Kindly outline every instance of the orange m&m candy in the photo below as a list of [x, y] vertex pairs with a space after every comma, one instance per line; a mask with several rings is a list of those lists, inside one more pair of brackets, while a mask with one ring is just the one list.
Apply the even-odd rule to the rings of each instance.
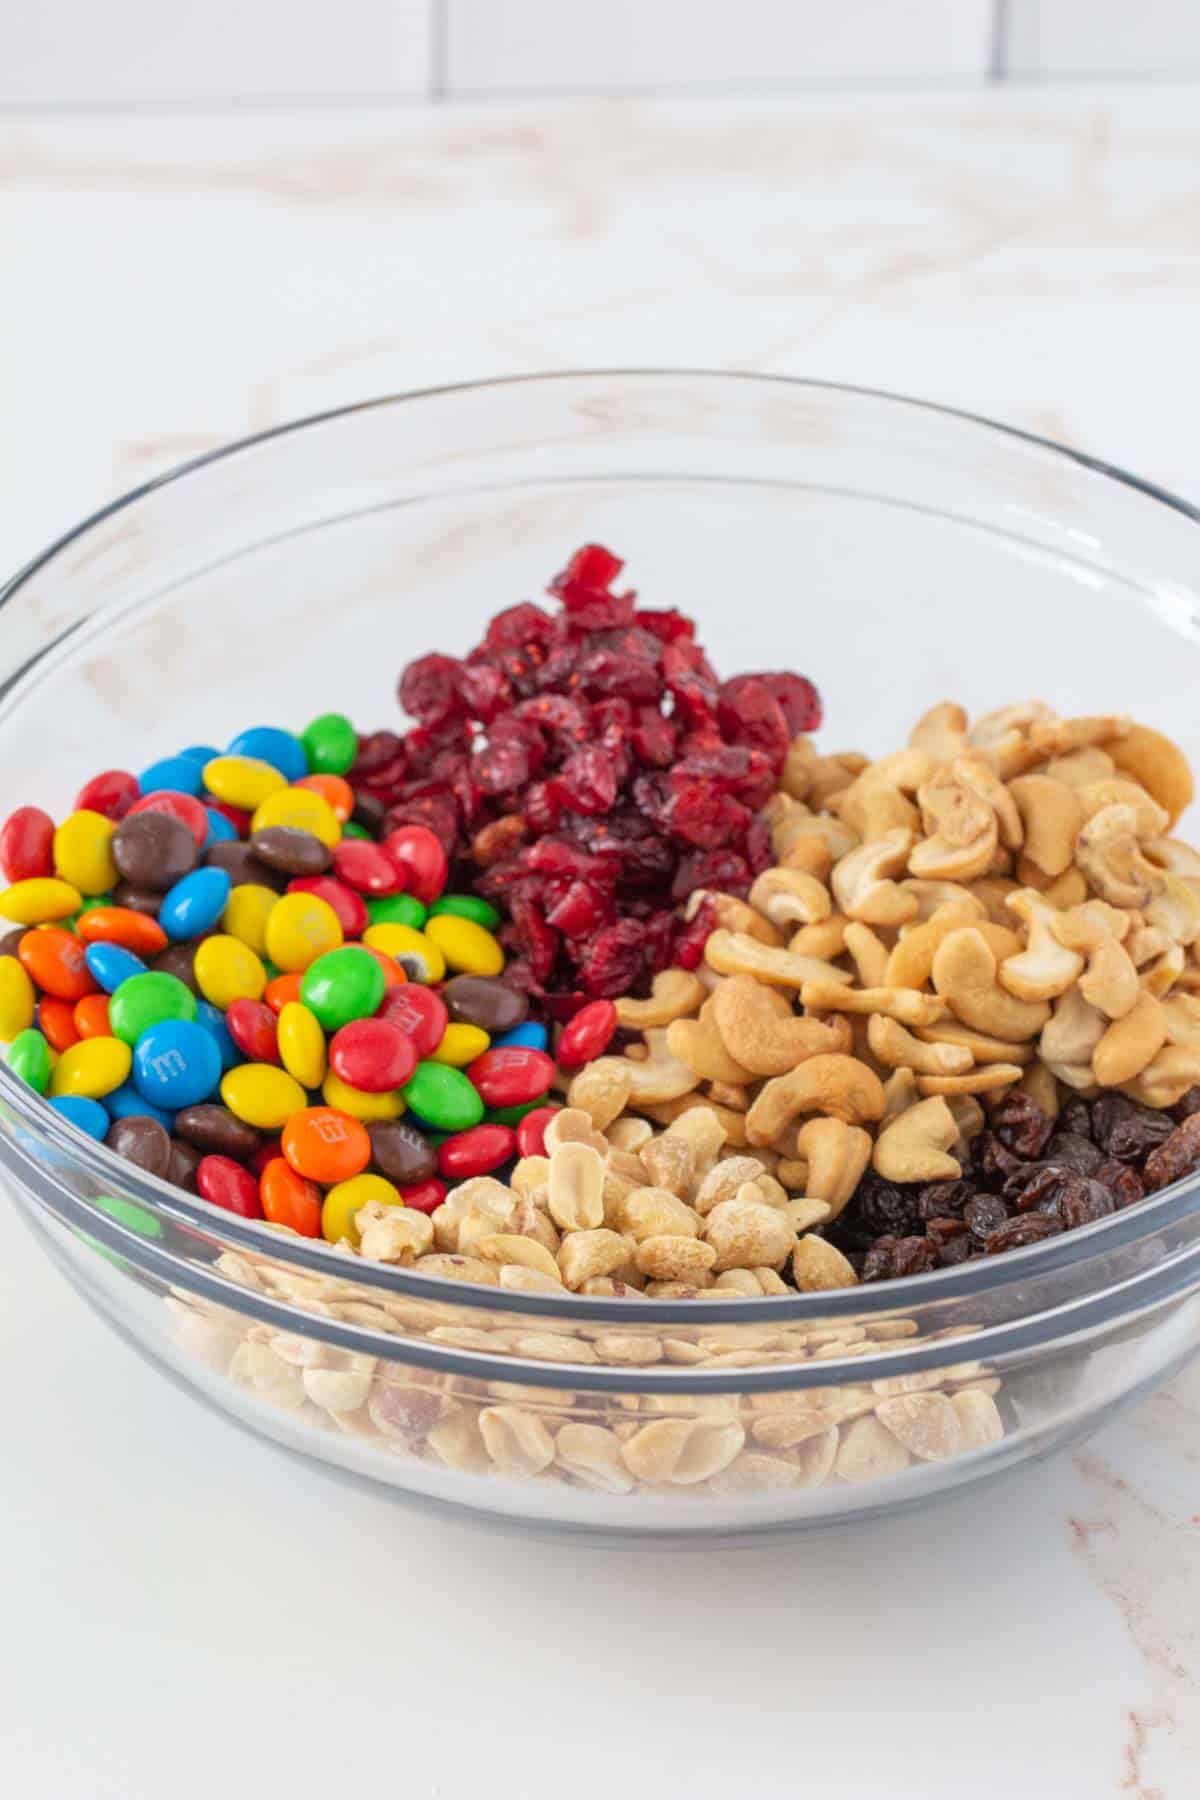
[[406, 971], [396, 959], [368, 944], [360, 943], [353, 947], [363, 950], [374, 957], [383, 970], [385, 981], [385, 991], [406, 984], [408, 979]]
[[296, 1002], [300, 1001], [301, 977], [300, 972], [288, 972], [274, 977], [266, 984], [263, 997], [273, 1012], [278, 1015], [289, 1002]]
[[79, 1038], [103, 1037], [111, 1035], [108, 994], [96, 993], [84, 997], [76, 1003], [73, 1012], [74, 1025]]
[[73, 1002], [97, 990], [98, 986], [86, 965], [84, 943], [71, 932], [59, 927], [47, 927], [28, 931], [18, 946], [19, 960], [37, 987], [52, 997]]
[[370, 1160], [371, 1144], [365, 1125], [347, 1113], [328, 1106], [315, 1106], [296, 1111], [283, 1126], [281, 1142], [284, 1157], [295, 1172], [309, 1180], [329, 1184], [341, 1182], [361, 1172]]
[[316, 1185], [296, 1172], [282, 1156], [275, 1155], [266, 1165], [260, 1177], [260, 1198], [264, 1217], [271, 1223], [289, 1228], [304, 1236], [316, 1237], [321, 1235], [322, 1193]]
[[291, 785], [315, 792], [324, 799], [338, 820], [343, 823], [351, 818], [355, 802], [353, 789], [340, 775], [318, 773], [302, 777]]
[[130, 908], [115, 906], [103, 906], [90, 909], [79, 916], [78, 933], [88, 943], [112, 943], [141, 956], [153, 955], [163, 950], [168, 942], [167, 935], [156, 919]]
[[80, 1035], [74, 1020], [73, 1007], [70, 1001], [47, 997], [41, 1000], [38, 1007], [37, 1022], [39, 1028], [55, 1052], [61, 1054], [80, 1040]]

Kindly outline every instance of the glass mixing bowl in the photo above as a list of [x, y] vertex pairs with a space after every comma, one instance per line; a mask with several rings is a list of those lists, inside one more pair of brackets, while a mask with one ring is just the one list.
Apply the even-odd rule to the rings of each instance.
[[[363, 405], [252, 439], [147, 486], [74, 530], [4, 591], [3, 806], [31, 800], [61, 814], [84, 777], [263, 721], [294, 724], [335, 707], [365, 726], [396, 723], [395, 673], [415, 653], [467, 650], [492, 610], [535, 595], [581, 541], [600, 540], [622, 554], [646, 603], [693, 612], [721, 671], [791, 666], [815, 677], [826, 699], [825, 745], [879, 753], [898, 744], [923, 708], [947, 696], [977, 710], [1037, 694], [1068, 712], [1126, 710], [1200, 752], [1200, 713], [1194, 704], [1200, 561], [1198, 514], [1145, 483], [1022, 433], [905, 399], [820, 384], [719, 374], [609, 372], [486, 383]], [[813, 1296], [683, 1302], [555, 1297], [427, 1279], [248, 1223], [147, 1177], [76, 1133], [0, 1069], [0, 1161], [17, 1206], [73, 1286], [128, 1340], [185, 1388], [281, 1445], [396, 1491], [485, 1515], [598, 1534], [729, 1535], [824, 1525], [927, 1501], [1077, 1439], [1184, 1364], [1200, 1338], [1200, 1188], [1186, 1181], [1131, 1210], [1043, 1245], [900, 1282]], [[926, 1392], [947, 1396], [949, 1406], [896, 1406]]]

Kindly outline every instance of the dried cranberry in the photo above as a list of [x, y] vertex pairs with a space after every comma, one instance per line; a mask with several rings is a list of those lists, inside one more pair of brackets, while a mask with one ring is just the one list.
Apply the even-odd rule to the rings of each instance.
[[676, 755], [677, 728], [673, 720], [664, 716], [654, 707], [643, 705], [637, 709], [636, 720], [630, 729], [629, 738], [633, 752], [642, 764], [657, 768], [669, 768]]
[[554, 635], [554, 619], [533, 603], [526, 602], [515, 605], [496, 614], [488, 625], [484, 641], [487, 650], [494, 653], [549, 647]]
[[666, 645], [682, 638], [694, 639], [695, 629], [694, 622], [674, 609], [658, 610], [639, 609], [635, 614], [635, 625], [657, 637]]
[[777, 701], [784, 713], [789, 732], [792, 737], [817, 730], [822, 722], [822, 705], [815, 686], [805, 677], [789, 672], [772, 672], [757, 677]]
[[512, 901], [510, 930], [529, 965], [535, 981], [545, 983], [550, 977], [558, 952], [558, 938], [535, 903], [518, 896]]
[[676, 787], [672, 780], [672, 790], [663, 809], [662, 822], [671, 835], [683, 843], [701, 849], [709, 849], [743, 839], [751, 817], [747, 809], [727, 795], [697, 782]]
[[736, 895], [745, 895], [753, 878], [751, 868], [743, 856], [722, 849], [697, 852], [680, 860], [671, 887], [672, 898], [683, 901], [697, 888], [713, 889]]
[[581, 985], [590, 996], [611, 998], [630, 991], [636, 986], [643, 966], [646, 932], [640, 921], [626, 918], [606, 928], [585, 944], [578, 966]]
[[1006, 1095], [997, 1106], [992, 1119], [992, 1129], [1005, 1147], [1015, 1155], [1027, 1160], [1034, 1160], [1039, 1157], [1054, 1129], [1054, 1119], [1027, 1094], [1018, 1089]]
[[604, 926], [613, 921], [615, 909], [612, 897], [585, 881], [575, 880], [567, 884], [564, 892], [546, 911], [546, 922], [571, 940], [592, 937]]
[[769, 757], [774, 767], [781, 767], [791, 736], [783, 709], [759, 677], [743, 676], [726, 683], [721, 689], [718, 711], [718, 721], [725, 736], [733, 742], [756, 748]]
[[464, 709], [459, 683], [461, 664], [455, 659], [435, 652], [417, 659], [407, 665], [398, 683], [398, 696], [403, 709], [422, 725], [432, 725], [462, 713]]
[[617, 792], [617, 774], [613, 762], [603, 749], [593, 746], [577, 750], [563, 765], [557, 777], [557, 793], [566, 808], [585, 815], [608, 813], [615, 801]]
[[[693, 970], [699, 967], [703, 959], [705, 945], [710, 934], [716, 927], [717, 917], [715, 900], [705, 896], [691, 921], [677, 931], [669, 955], [664, 962], [654, 958], [654, 969], [665, 967], [671, 962], [684, 969]], [[658, 918], [672, 918], [671, 914], [658, 914]]]
[[464, 706], [472, 717], [487, 726], [512, 702], [512, 691], [503, 671], [488, 663], [479, 662], [463, 665], [459, 680], [459, 687]]

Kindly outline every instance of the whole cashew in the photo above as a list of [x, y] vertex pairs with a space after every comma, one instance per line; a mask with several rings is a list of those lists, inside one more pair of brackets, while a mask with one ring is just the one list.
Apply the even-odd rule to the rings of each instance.
[[1024, 828], [1024, 854], [1051, 878], [1061, 874], [1070, 866], [1084, 817], [1082, 805], [1075, 790], [1065, 783], [1040, 774], [1027, 774], [1010, 781], [1009, 791], [1018, 808]]
[[956, 758], [951, 767], [953, 776], [995, 812], [997, 818], [1000, 842], [1009, 849], [1020, 849], [1024, 841], [1024, 827], [1016, 803], [985, 754], [977, 750]]
[[1116, 766], [1111, 756], [1105, 751], [1096, 746], [1088, 746], [1065, 754], [1050, 761], [1043, 771], [1046, 775], [1077, 788], [1111, 777], [1114, 773]]
[[998, 1091], [1020, 1080], [1023, 1071], [1017, 1064], [990, 1064], [960, 1075], [926, 1075], [918, 1077], [918, 1090], [923, 1095], [961, 1096]]
[[801, 989], [807, 980], [825, 980], [848, 985], [852, 978], [849, 973], [819, 959], [795, 956], [785, 950], [772, 948], [740, 933], [718, 930], [710, 934], [705, 947], [705, 960], [710, 968], [722, 975], [750, 974], [769, 984], [786, 988]]
[[1093, 1053], [1109, 1024], [1103, 1014], [1088, 1002], [1077, 987], [1069, 990], [1057, 1001], [1053, 1016], [1043, 1029], [1039, 1042], [1040, 1055], [1047, 1063], [1090, 1068]]
[[954, 1020], [941, 1020], [932, 1026], [919, 1029], [917, 1036], [927, 1043], [959, 1047], [968, 1050], [976, 1064], [1007, 1063], [1025, 1064], [1034, 1060], [1035, 1050], [1032, 1044], [1007, 1041], [974, 1030]]
[[968, 718], [963, 708], [957, 703], [946, 701], [934, 705], [919, 719], [909, 734], [909, 746], [928, 751], [939, 762], [947, 761], [966, 750]]
[[1085, 823], [1078, 836], [1075, 859], [1097, 894], [1114, 905], [1129, 908], [1142, 908], [1165, 889], [1165, 876], [1141, 852], [1136, 833], [1136, 815], [1132, 806], [1114, 805], [1102, 809]]
[[1008, 897], [1007, 909], [1026, 924], [1028, 940], [1026, 948], [1001, 962], [999, 968], [999, 982], [1010, 993], [1024, 1001], [1050, 1000], [1061, 994], [1079, 978], [1084, 966], [1083, 957], [1076, 951], [1065, 946], [1051, 929], [1057, 916], [1054, 908], [1035, 889], [1025, 888]]
[[897, 1021], [883, 1014], [874, 1014], [868, 1021], [868, 1045], [876, 1060], [887, 1068], [908, 1067], [921, 1074], [951, 1075], [964, 1073], [973, 1066], [972, 1053], [963, 1046], [945, 1043], [925, 1042], [913, 1036]]
[[885, 985], [917, 988], [923, 988], [930, 979], [935, 951], [943, 940], [953, 931], [978, 922], [982, 917], [982, 908], [968, 899], [967, 903], [953, 902], [940, 906], [929, 919], [909, 927], [900, 938], [890, 954], [885, 974]]
[[863, 1015], [883, 1013], [904, 1024], [919, 1026], [931, 1025], [945, 1012], [945, 1002], [939, 998], [907, 988], [891, 987], [863, 989], [849, 988], [825, 981], [805, 982], [801, 990], [801, 999], [805, 1007], [815, 1012], [836, 1011], [843, 1013]]
[[743, 933], [771, 946], [778, 947], [782, 942], [782, 934], [772, 922], [744, 901], [734, 896], [698, 888], [689, 896], [684, 909], [685, 920], [692, 921], [706, 900], [712, 903], [717, 926], [728, 931]]
[[829, 893], [821, 881], [801, 871], [773, 868], [759, 873], [750, 890], [749, 905], [766, 917], [776, 926], [785, 929], [798, 923], [806, 925], [816, 923], [828, 917], [833, 908]]
[[1023, 733], [1036, 722], [1054, 719], [1056, 715], [1048, 704], [1039, 700], [1013, 703], [980, 716], [968, 733], [971, 746], [986, 746], [1000, 741], [1015, 731]]
[[619, 1025], [629, 1030], [665, 1027], [675, 1020], [695, 1012], [706, 998], [705, 990], [694, 973], [678, 968], [668, 968], [655, 975], [651, 985], [651, 997], [642, 1000], [623, 998], [616, 1002]]
[[1134, 1079], [1152, 1062], [1166, 1041], [1167, 1023], [1160, 1001], [1151, 994], [1143, 993], [1128, 1014], [1108, 1026], [1093, 1052], [1092, 1065], [1095, 1078], [1102, 1087], [1117, 1086]]
[[832, 889], [840, 910], [849, 918], [873, 925], [897, 926], [916, 915], [917, 905], [915, 898], [904, 893], [891, 878], [905, 869], [914, 841], [914, 834], [906, 829], [888, 831], [880, 840], [862, 845], [841, 858], [834, 866], [831, 878]]
[[731, 1056], [722, 1039], [713, 1014], [714, 995], [706, 1002], [697, 1019], [682, 1019], [674, 1021], [667, 1029], [667, 1047], [671, 1054], [696, 1071], [703, 1079], [741, 1086], [753, 1079], [753, 1072], [742, 1065]]
[[803, 804], [790, 800], [787, 795], [775, 794], [764, 811], [771, 830], [773, 853], [782, 862], [798, 842], [807, 838], [820, 839], [834, 860], [847, 855], [857, 844], [856, 835], [848, 826], [830, 816], [811, 813]]
[[856, 921], [847, 925], [844, 934], [844, 945], [854, 962], [858, 980], [864, 988], [888, 986], [886, 973], [889, 957], [888, 948], [869, 926]]
[[911, 851], [908, 868], [914, 877], [967, 881], [986, 874], [998, 845], [998, 819], [992, 807], [964, 783], [942, 771], [917, 794], [928, 836]]
[[1168, 872], [1164, 875], [1165, 891], [1153, 899], [1145, 909], [1144, 914], [1147, 924], [1164, 930], [1174, 942], [1187, 946], [1195, 942], [1200, 935], [1200, 890], [1189, 880]]
[[843, 954], [845, 947], [845, 938], [849, 923], [841, 914], [834, 914], [817, 924], [802, 927], [789, 938], [787, 948], [792, 955], [813, 957], [827, 961], [832, 961]]
[[848, 1055], [818, 1055], [807, 1060], [791, 1073], [768, 1080], [744, 1119], [749, 1143], [759, 1145], [771, 1145], [800, 1113], [821, 1112], [855, 1126], [880, 1118], [884, 1109], [883, 1089], [878, 1077], [863, 1063]]
[[951, 933], [936, 950], [932, 970], [933, 986], [961, 1022], [988, 1035], [1020, 1042], [1038, 1034], [1050, 1015], [1045, 1002], [1023, 1002], [1010, 995], [997, 983], [997, 961], [983, 933], [973, 926]]
[[1187, 759], [1176, 744], [1159, 732], [1140, 724], [1133, 724], [1123, 736], [1109, 746], [1109, 752], [1116, 766], [1134, 777], [1166, 811], [1172, 827], [1194, 797], [1193, 779]]
[[961, 1175], [961, 1164], [947, 1152], [958, 1139], [958, 1126], [946, 1100], [939, 1096], [920, 1101], [903, 1112], [880, 1132], [875, 1144], [872, 1161], [874, 1169], [887, 1180], [898, 1182], [953, 1180]]
[[1191, 1087], [1200, 1083], [1200, 1051], [1190, 1045], [1167, 1045], [1125, 1090], [1144, 1104], [1160, 1110], [1175, 1105]]
[[1153, 800], [1140, 783], [1116, 775], [1079, 786], [1077, 791], [1087, 819], [1111, 805], [1129, 805], [1135, 814], [1135, 833], [1140, 840], [1158, 839], [1167, 831], [1170, 822], [1168, 813]]
[[1181, 875], [1191, 879], [1200, 879], [1200, 853], [1180, 840], [1170, 837], [1163, 837], [1143, 845], [1144, 852], [1150, 861], [1166, 872]]
[[986, 916], [987, 906], [973, 894], [973, 889], [979, 886], [978, 880], [970, 887], [956, 882], [908, 877], [899, 884], [904, 892], [912, 895], [917, 900], [917, 910], [914, 919], [915, 923], [925, 922], [943, 907], [950, 904], [965, 905], [972, 910], [973, 917], [981, 919]]
[[892, 829], [904, 829], [917, 833], [921, 819], [916, 808], [899, 789], [872, 768], [834, 798], [831, 804], [837, 814], [855, 829], [864, 842], [876, 840]]
[[821, 1054], [844, 1053], [850, 1048], [850, 1025], [838, 1014], [825, 1021], [796, 1017], [784, 995], [748, 976], [731, 976], [713, 998], [713, 1016], [724, 1046], [732, 1058], [754, 1076], [780, 1076], [810, 1057]]
[[1099, 715], [1037, 722], [1031, 726], [1029, 736], [1031, 744], [1044, 756], [1060, 755], [1076, 749], [1099, 744], [1109, 745], [1111, 754], [1111, 740], [1126, 736], [1132, 725], [1126, 715]]
[[828, 1218], [836, 1218], [848, 1203], [869, 1163], [872, 1150], [872, 1141], [869, 1132], [838, 1119], [826, 1117], [809, 1119], [800, 1129], [797, 1140], [800, 1156], [808, 1165], [805, 1194], [807, 1199], [823, 1201], [829, 1209]]

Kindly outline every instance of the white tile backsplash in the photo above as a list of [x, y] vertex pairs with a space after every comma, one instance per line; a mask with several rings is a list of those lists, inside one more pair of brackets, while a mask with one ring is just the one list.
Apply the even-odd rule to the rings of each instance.
[[990, 66], [994, 10], [990, 0], [780, 0], [442, 0], [446, 8], [446, 73], [450, 95], [564, 91], [585, 92], [770, 82], [821, 82], [985, 76]]
[[1075, 77], [1097, 75], [1185, 77], [1200, 74], [1200, 0], [1007, 0], [1002, 49], [1004, 76]]
[[292, 0], [0, 0], [0, 104], [120, 103], [429, 93], [431, 61], [431, 0], [339, 0], [332, 6], [301, 5]]

